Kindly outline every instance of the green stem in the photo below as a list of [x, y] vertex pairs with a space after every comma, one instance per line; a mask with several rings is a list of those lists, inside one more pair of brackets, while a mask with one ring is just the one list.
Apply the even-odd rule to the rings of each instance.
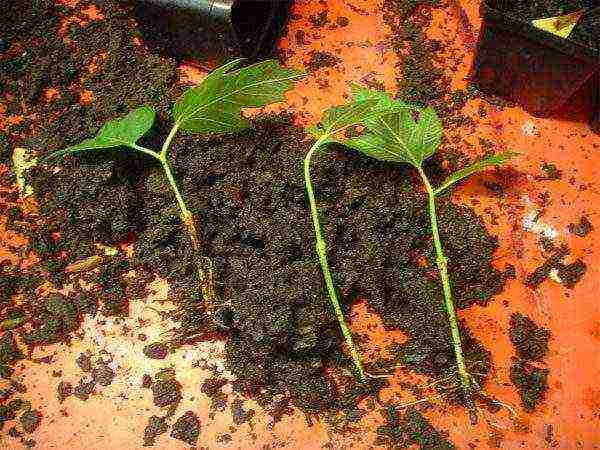
[[[196, 259], [200, 257], [200, 243], [192, 212], [189, 210], [179, 188], [168, 160], [168, 151], [179, 126], [175, 124], [164, 143], [160, 153], [135, 144], [131, 146], [134, 149], [148, 155], [152, 156], [160, 162], [171, 189], [175, 196], [177, 204], [179, 208], [181, 218], [191, 239]], [[198, 278], [204, 299], [210, 307], [214, 301], [214, 292], [210, 267], [207, 273], [198, 262], [197, 267]]]
[[160, 155], [166, 160], [168, 151], [170, 147], [171, 143], [177, 132], [179, 128], [179, 123], [175, 123], [166, 139], [163, 144]]
[[316, 241], [316, 250], [319, 260], [331, 303], [333, 307], [342, 332], [361, 381], [366, 381], [365, 373], [360, 356], [354, 343], [351, 332], [345, 320], [343, 313], [331, 275], [327, 258], [326, 243], [323, 236], [319, 219], [317, 206], [310, 174], [310, 165], [311, 159], [316, 150], [323, 144], [327, 142], [327, 138], [321, 138], [313, 145], [307, 154], [304, 161], [304, 175], [306, 188], [311, 210], [311, 215], [315, 233]]
[[447, 267], [447, 259], [444, 253], [439, 233], [435, 200], [435, 192], [422, 168], [418, 168], [419, 173], [425, 185], [429, 201], [429, 211], [433, 240], [436, 253], [436, 261], [443, 288], [444, 302], [449, 322], [451, 334], [457, 365], [459, 377], [467, 401], [470, 393], [471, 383], [470, 375], [467, 370], [463, 354], [459, 326], [453, 301]]

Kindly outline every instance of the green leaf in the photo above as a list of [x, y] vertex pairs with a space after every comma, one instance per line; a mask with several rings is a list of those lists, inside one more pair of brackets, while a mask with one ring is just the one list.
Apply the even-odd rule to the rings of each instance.
[[442, 185], [435, 190], [436, 195], [442, 192], [457, 182], [477, 172], [483, 171], [486, 167], [502, 165], [509, 160], [520, 155], [516, 152], [508, 151], [502, 153], [489, 156], [478, 160], [459, 170], [448, 177]]
[[377, 100], [371, 99], [366, 100], [352, 101], [343, 105], [329, 108], [324, 114], [320, 124], [317, 126], [309, 128], [309, 132], [316, 138], [329, 137], [351, 126], [359, 124], [365, 120], [370, 115], [377, 104]]
[[216, 69], [201, 83], [185, 92], [174, 106], [172, 114], [177, 125], [185, 131], [203, 133], [230, 133], [239, 131], [248, 127], [249, 123], [242, 115], [242, 108], [259, 107], [284, 100], [284, 93], [293, 88], [293, 81], [303, 77], [303, 73], [293, 69], [283, 68], [276, 60], [269, 60], [245, 67], [238, 68], [242, 60], [238, 59]]
[[44, 159], [51, 159], [68, 154], [88, 150], [107, 149], [122, 146], [133, 147], [142, 136], [152, 127], [155, 117], [155, 111], [150, 107], [141, 107], [132, 111], [123, 118], [109, 121], [105, 124], [94, 138], [87, 139], [76, 145], [55, 152]]
[[369, 117], [365, 120], [366, 132], [362, 136], [348, 140], [345, 144], [369, 156], [379, 160], [404, 163], [409, 163], [416, 167], [420, 168], [424, 160], [435, 153], [441, 142], [443, 129], [441, 121], [432, 108], [426, 108], [408, 107], [401, 102], [391, 106], [390, 113], [380, 113]]

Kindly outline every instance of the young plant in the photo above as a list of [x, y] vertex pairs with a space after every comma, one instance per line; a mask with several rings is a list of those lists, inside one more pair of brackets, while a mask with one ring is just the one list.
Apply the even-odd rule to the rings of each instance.
[[150, 149], [142, 146], [137, 143], [152, 128], [155, 118], [155, 111], [150, 107], [145, 106], [133, 110], [123, 118], [109, 121], [101, 129], [96, 136], [73, 146], [60, 150], [49, 155], [45, 160], [50, 160], [65, 155], [86, 151], [102, 151], [115, 148], [132, 150], [149, 156], [159, 162], [164, 172], [167, 182], [175, 197], [180, 213], [181, 219], [189, 235], [196, 256], [198, 281], [203, 298], [209, 311], [215, 304], [215, 293], [212, 280], [212, 265], [208, 257], [203, 258], [204, 263], [200, 263], [202, 247], [192, 212], [189, 209], [181, 193], [169, 160], [169, 151], [174, 138], [179, 130], [189, 133], [234, 133], [248, 128], [251, 124], [242, 114], [242, 108], [259, 107], [283, 100], [285, 92], [293, 88], [293, 81], [303, 77], [302, 72], [281, 67], [277, 61], [269, 60], [241, 68], [242, 59], [236, 59], [214, 70], [198, 85], [186, 91], [176, 102], [171, 113], [174, 123], [160, 150]]
[[378, 113], [367, 117], [362, 122], [366, 130], [360, 136], [346, 140], [344, 144], [380, 161], [410, 164], [416, 169], [421, 179], [428, 197], [428, 208], [437, 266], [443, 291], [444, 305], [448, 318], [459, 378], [465, 399], [469, 406], [472, 387], [472, 381], [464, 359], [458, 322], [452, 296], [451, 283], [448, 271], [448, 262], [440, 236], [436, 208], [436, 198], [459, 181], [487, 167], [501, 165], [518, 154], [511, 151], [483, 158], [452, 174], [437, 188], [433, 187], [423, 168], [424, 161], [435, 154], [442, 140], [443, 127], [440, 119], [432, 108], [423, 108], [407, 105], [398, 100], [393, 100], [384, 93], [359, 88], [354, 90], [355, 98], [359, 101], [378, 100]]
[[353, 341], [352, 334], [345, 320], [331, 274], [327, 257], [327, 246], [321, 228], [313, 186], [310, 174], [310, 168], [311, 160], [315, 152], [327, 144], [334, 142], [342, 142], [344, 131], [363, 122], [366, 118], [375, 113], [379, 103], [379, 99], [363, 99], [363, 100], [351, 102], [341, 106], [330, 108], [323, 116], [321, 123], [317, 126], [309, 128], [309, 132], [315, 137], [316, 141], [309, 150], [304, 160], [304, 171], [305, 185], [310, 205], [311, 214], [316, 240], [316, 250], [330, 300], [360, 380], [365, 382], [366, 374], [359, 353]]

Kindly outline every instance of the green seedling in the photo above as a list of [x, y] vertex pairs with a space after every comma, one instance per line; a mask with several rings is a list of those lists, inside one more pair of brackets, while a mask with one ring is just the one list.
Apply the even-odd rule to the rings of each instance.
[[345, 320], [332, 277], [327, 258], [327, 246], [321, 228], [313, 186], [310, 174], [310, 168], [311, 160], [316, 151], [322, 148], [328, 143], [343, 142], [344, 131], [363, 122], [369, 116], [376, 113], [376, 108], [379, 103], [378, 99], [367, 99], [348, 103], [341, 106], [330, 108], [323, 116], [321, 123], [317, 126], [310, 128], [309, 132], [317, 139], [309, 150], [304, 160], [304, 171], [305, 185], [310, 205], [311, 214], [316, 240], [316, 251], [324, 278], [330, 301], [333, 307], [343, 335], [354, 363], [356, 370], [361, 381], [366, 381], [366, 374], [358, 351], [353, 341], [352, 334]]
[[424, 108], [408, 105], [398, 100], [394, 100], [387, 94], [366, 89], [354, 88], [354, 95], [357, 101], [378, 100], [377, 114], [366, 117], [362, 122], [366, 130], [359, 136], [344, 141], [345, 145], [377, 160], [412, 165], [417, 171], [421, 179], [428, 197], [428, 208], [432, 235], [436, 256], [436, 263], [443, 291], [444, 305], [448, 318], [459, 377], [465, 399], [470, 407], [470, 396], [472, 388], [472, 379], [467, 369], [462, 349], [459, 327], [452, 296], [451, 283], [448, 271], [448, 263], [440, 236], [436, 208], [436, 198], [458, 182], [473, 174], [490, 166], [497, 166], [518, 155], [513, 152], [506, 152], [481, 159], [452, 174], [437, 188], [433, 187], [423, 168], [424, 161], [435, 154], [442, 141], [443, 129], [442, 122], [431, 107]]
[[190, 237], [197, 259], [197, 272], [200, 289], [209, 312], [216, 303], [213, 282], [212, 264], [207, 257], [200, 258], [202, 247], [192, 212], [189, 209], [181, 193], [169, 160], [169, 151], [174, 138], [179, 130], [189, 133], [233, 133], [241, 131], [249, 127], [251, 123], [242, 115], [242, 108], [251, 108], [264, 106], [284, 99], [284, 93], [293, 87], [293, 82], [303, 76], [301, 72], [280, 66], [278, 62], [270, 60], [244, 67], [240, 67], [243, 60], [237, 59], [214, 70], [198, 85], [186, 91], [175, 103], [171, 113], [174, 123], [160, 150], [149, 149], [137, 143], [152, 128], [155, 118], [155, 110], [146, 106], [135, 109], [122, 118], [107, 122], [95, 136], [76, 145], [55, 152], [47, 157], [45, 161], [66, 155], [86, 151], [104, 151], [108, 149], [126, 149], [147, 155], [159, 162], [178, 205], [182, 221]]

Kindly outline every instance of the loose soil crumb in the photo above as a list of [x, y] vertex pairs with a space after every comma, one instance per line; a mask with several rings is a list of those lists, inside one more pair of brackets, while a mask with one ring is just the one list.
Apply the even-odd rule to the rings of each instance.
[[40, 412], [36, 410], [28, 410], [23, 413], [19, 419], [24, 432], [30, 434], [34, 432], [37, 429], [41, 422], [41, 417], [42, 417]]
[[306, 63], [306, 67], [308, 71], [313, 72], [319, 69], [327, 67], [334, 67], [342, 62], [340, 58], [328, 52], [324, 51], [314, 51], [310, 53], [310, 60]]
[[67, 398], [73, 394], [73, 387], [71, 383], [63, 381], [62, 381], [58, 384], [57, 389], [57, 397], [60, 403], [61, 403]]
[[94, 390], [95, 382], [84, 378], [81, 378], [78, 384], [74, 389], [73, 394], [78, 398], [83, 401], [88, 400], [91, 394]]
[[102, 363], [95, 366], [92, 372], [92, 376], [95, 383], [105, 387], [110, 385], [114, 379], [115, 375], [114, 371], [105, 363]]
[[573, 223], [568, 225], [568, 231], [572, 234], [574, 234], [580, 237], [583, 237], [589, 234], [593, 230], [593, 226], [589, 220], [586, 216], [582, 216], [577, 224]]
[[[231, 301], [231, 309], [223, 312], [228, 367], [237, 379], [234, 390], [252, 397], [278, 415], [295, 405], [308, 413], [343, 408], [354, 412], [357, 400], [379, 389], [383, 382], [365, 389], [355, 383], [349, 358], [342, 352], [340, 332], [323, 289], [322, 276], [314, 254], [314, 241], [299, 164], [310, 145], [303, 131], [293, 126], [293, 116], [258, 116], [250, 129], [236, 136], [206, 137], [179, 135], [173, 142], [172, 163], [198, 225], [207, 255], [213, 259], [222, 297]], [[206, 338], [207, 322], [197, 290], [194, 257], [173, 197], [154, 161], [124, 152], [106, 151], [101, 154], [70, 157], [51, 166], [39, 166], [29, 174], [46, 224], [24, 229], [41, 261], [34, 278], [20, 279], [16, 290], [34, 298], [36, 287], [48, 278], [58, 287], [68, 279], [64, 269], [69, 263], [98, 254], [96, 243], [114, 246], [133, 242], [134, 256], [104, 257], [100, 268], [81, 275], [95, 287], [90, 291], [49, 298], [30, 313], [34, 332], [24, 333], [30, 346], [67, 340], [85, 314], [128, 314], [126, 299], [143, 296], [143, 281], [159, 274], [170, 281], [170, 298], [177, 304], [180, 327], [174, 343], [193, 343]], [[437, 378], [453, 373], [454, 361], [429, 232], [424, 195], [412, 187], [411, 169], [377, 162], [333, 146], [316, 159], [313, 174], [335, 280], [346, 313], [357, 298], [366, 298], [371, 309], [381, 315], [387, 329], [402, 329], [410, 340], [397, 349], [397, 359], [411, 369]], [[133, 107], [148, 103], [158, 110], [157, 124], [142, 144], [156, 148], [170, 127], [167, 111], [182, 90], [173, 60], [150, 54], [133, 42], [137, 32], [126, 11], [109, 0], [101, 3], [107, 19], [70, 27], [68, 40], [58, 36], [59, 19], [70, 11], [49, 0], [42, 0], [29, 7], [8, 8], [0, 20], [10, 24], [18, 16], [25, 28], [7, 37], [36, 52], [24, 57], [12, 53], [0, 60], [13, 68], [0, 76], [11, 114], [22, 114], [22, 103], [10, 97], [27, 87], [27, 115], [21, 125], [6, 130], [12, 145], [20, 142], [42, 155], [88, 138], [107, 120], [124, 114]], [[496, 243], [472, 210], [440, 199], [440, 225], [449, 260], [457, 306], [484, 305], [504, 287], [504, 276], [491, 266]], [[438, 108], [446, 124], [466, 122], [458, 112], [465, 103], [465, 92], [450, 93], [448, 79], [432, 65], [440, 44], [426, 38], [422, 21], [410, 20], [417, 6], [388, 1], [400, 8], [403, 29], [393, 28], [410, 42], [399, 80], [399, 93], [405, 100]], [[172, 377], [147, 380], [157, 406], [175, 406], [181, 398], [180, 384]], [[489, 370], [489, 355], [462, 325], [467, 362], [481, 364], [481, 374]], [[81, 399], [88, 399], [96, 383], [83, 378], [73, 392]], [[40, 102], [39, 89], [56, 88], [61, 97], [54, 102]], [[426, 166], [435, 180], [446, 175], [438, 160]], [[13, 364], [17, 355], [0, 347], [0, 364]], [[96, 100], [82, 105], [78, 100], [86, 89], [93, 92]], [[15, 273], [2, 273], [7, 277], [0, 287], [10, 292]], [[435, 1], [417, 2], [428, 19]], [[141, 282], [131, 285], [124, 275], [134, 268]], [[92, 59], [100, 65], [92, 74], [86, 69]], [[108, 44], [106, 61], [96, 53]], [[6, 332], [0, 343], [13, 336]]]
[[581, 279], [585, 274], [587, 270], [587, 266], [581, 259], [577, 259], [576, 261], [572, 263], [567, 265], [561, 264], [557, 267], [558, 271], [558, 275], [562, 282], [565, 287], [572, 289]]
[[532, 364], [517, 358], [513, 358], [510, 373], [510, 378], [512, 382], [516, 387], [521, 399], [522, 404], [525, 409], [530, 412], [534, 410], [544, 399], [548, 388], [548, 378], [549, 370], [544, 368], [539, 368]]
[[160, 343], [151, 343], [144, 347], [143, 352], [148, 358], [155, 359], [165, 359], [168, 354], [168, 347], [166, 344], [158, 342]]
[[171, 437], [187, 443], [190, 445], [196, 445], [200, 431], [200, 422], [195, 414], [191, 411], [187, 411], [176, 421], [171, 430]]
[[152, 391], [154, 405], [159, 407], [176, 406], [181, 399], [181, 385], [173, 378], [169, 376], [163, 377], [159, 374], [150, 387]]
[[386, 424], [378, 428], [377, 432], [378, 436], [376, 444], [383, 445], [391, 449], [401, 449], [409, 447], [416, 444], [423, 450], [429, 449], [442, 450], [446, 450], [455, 449], [454, 445], [447, 440], [441, 433], [431, 426], [427, 420], [414, 408], [410, 408], [402, 415], [395, 405], [389, 405], [385, 411]]
[[510, 339], [517, 351], [517, 356], [522, 359], [530, 361], [541, 361], [547, 355], [548, 349], [548, 344], [551, 334], [550, 330], [538, 326], [529, 318], [519, 313], [515, 313], [510, 317], [509, 332]]
[[160, 435], [165, 433], [168, 429], [168, 425], [164, 418], [158, 416], [152, 415], [148, 420], [148, 422], [144, 431], [144, 446], [153, 446], [155, 443], [156, 437]]

